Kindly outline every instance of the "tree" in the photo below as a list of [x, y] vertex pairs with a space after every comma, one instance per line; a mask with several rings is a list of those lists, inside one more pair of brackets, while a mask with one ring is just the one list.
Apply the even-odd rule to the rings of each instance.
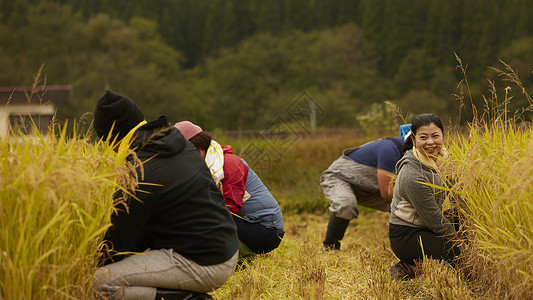
[[257, 32], [270, 32], [276, 34], [282, 32], [283, 18], [283, 0], [271, 0], [269, 1], [258, 1], [256, 24]]
[[358, 24], [359, 19], [358, 14], [360, 8], [359, 4], [360, 0], [356, 1], [352, 0], [339, 0], [338, 9], [338, 16], [336, 22], [337, 25], [342, 25], [348, 23], [353, 23]]
[[242, 40], [250, 36], [255, 31], [255, 27], [248, 1], [230, 0], [226, 0], [224, 7], [224, 16], [219, 33], [221, 37], [222, 46], [227, 47], [232, 47]]
[[27, 18], [27, 26], [23, 27], [18, 33], [20, 36], [22, 50], [27, 57], [31, 58], [31, 63], [28, 67], [35, 72], [44, 63], [48, 84], [63, 84], [71, 82], [70, 65], [70, 56], [68, 52], [68, 38], [70, 29], [79, 21], [73, 14], [69, 5], [61, 5], [57, 3], [45, 1], [29, 7]]
[[328, 124], [340, 124], [354, 117], [349, 114], [355, 111], [354, 98], [348, 96], [349, 79], [348, 74], [362, 66], [369, 65], [370, 58], [365, 56], [364, 43], [359, 29], [353, 23], [334, 30], [319, 31], [306, 33], [295, 31], [279, 37], [269, 33], [258, 34], [244, 41], [237, 48], [224, 50], [219, 57], [208, 60], [201, 72], [206, 74], [201, 85], [194, 86], [187, 99], [188, 107], [200, 108], [200, 103], [213, 106], [212, 115], [216, 115], [214, 127], [233, 129], [261, 129], [277, 118], [296, 96], [303, 91], [311, 91], [315, 94], [327, 97], [338, 94], [338, 99], [327, 99], [336, 105], [334, 110], [349, 107], [328, 118]]
[[386, 0], [360, 0], [359, 9], [359, 14], [358, 18], [360, 26], [364, 34], [365, 38], [369, 41], [374, 44], [380, 39], [383, 27], [383, 23], [385, 12], [385, 6]]
[[399, 100], [394, 101], [400, 108], [401, 112], [410, 113], [416, 115], [430, 112], [435, 113], [445, 122], [451, 117], [450, 106], [453, 102], [449, 99], [437, 97], [435, 94], [428, 90], [423, 89], [421, 90], [412, 90]]
[[439, 0], [430, 1], [428, 10], [427, 25], [427, 30], [425, 33], [423, 47], [427, 55], [435, 59], [437, 64], [453, 65], [455, 62], [454, 52], [459, 51], [459, 42], [461, 38], [461, 1]]
[[222, 39], [220, 33], [220, 24], [222, 24], [224, 16], [223, 11], [223, 0], [213, 0], [208, 10], [204, 30], [203, 37], [202, 56], [202, 60], [208, 59], [206, 57], [217, 55], [217, 53], [222, 44]]
[[480, 49], [481, 41], [484, 34], [492, 34], [483, 28], [487, 18], [493, 17], [487, 11], [491, 3], [472, 0], [465, 0], [462, 9], [463, 13], [462, 17], [461, 30], [462, 33], [458, 51], [457, 52], [461, 58], [471, 66], [473, 67], [469, 68], [470, 80], [477, 80], [483, 72], [483, 68], [487, 66], [488, 62], [484, 61], [486, 55], [477, 52], [485, 49]]
[[129, 26], [123, 22], [105, 15], [101, 14], [90, 19], [86, 24], [81, 24], [74, 29], [69, 37], [73, 68], [74, 86], [76, 103], [66, 103], [64, 108], [66, 112], [65, 117], [74, 117], [79, 118], [82, 113], [92, 112], [96, 98], [106, 89], [113, 89], [130, 97], [142, 107], [148, 118], [155, 118], [161, 113], [165, 112], [172, 115], [180, 110], [182, 89], [179, 83], [182, 76], [179, 62], [184, 58], [173, 49], [164, 43], [158, 34], [155, 22], [149, 20], [137, 18], [132, 19]]
[[284, 23], [284, 31], [288, 32], [292, 30], [297, 30], [308, 31], [312, 29], [316, 28], [317, 24], [316, 15], [317, 11], [315, 5], [316, 1], [312, 0], [284, 0], [284, 15], [285, 18]]
[[380, 71], [387, 76], [392, 77], [396, 72], [402, 58], [411, 50], [422, 46], [425, 33], [425, 26], [426, 22], [428, 1], [422, 0], [413, 0], [408, 4], [394, 0], [387, 0], [384, 13], [384, 22], [382, 31], [376, 44], [376, 50], [382, 58], [379, 64]]
[[393, 79], [394, 87], [401, 95], [413, 89], [427, 89], [432, 79], [433, 79], [437, 64], [433, 58], [426, 55], [425, 51], [421, 49], [411, 51], [403, 58]]

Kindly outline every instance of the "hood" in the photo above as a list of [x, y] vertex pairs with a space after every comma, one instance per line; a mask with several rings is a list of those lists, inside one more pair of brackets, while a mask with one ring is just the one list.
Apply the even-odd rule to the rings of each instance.
[[[402, 158], [397, 162], [395, 167], [396, 169], [396, 174], [398, 174], [402, 167], [406, 165], [406, 164], [413, 163], [417, 165], [421, 165], [421, 164], [418, 160], [414, 155], [412, 150], [407, 150], [409, 151], [406, 151]], [[423, 168], [425, 168], [429, 170], [428, 168], [422, 165]]]
[[227, 146], [222, 146], [223, 153], [226, 154], [231, 154], [235, 153], [233, 151], [233, 149], [231, 145], [225, 145]]
[[132, 143], [131, 148], [135, 150], [139, 158], [144, 157], [150, 157], [156, 154], [160, 157], [172, 156], [182, 151], [185, 147], [186, 141], [182, 134], [174, 127], [169, 124], [167, 116], [162, 115], [156, 120], [150, 122], [142, 126], [136, 131], [134, 140]]

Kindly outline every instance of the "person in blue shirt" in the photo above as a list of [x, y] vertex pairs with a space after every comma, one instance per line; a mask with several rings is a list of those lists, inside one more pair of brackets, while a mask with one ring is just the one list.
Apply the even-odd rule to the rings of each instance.
[[[284, 235], [284, 227], [281, 209], [276, 200], [253, 170], [249, 168], [245, 187], [248, 198], [234, 218], [235, 224], [237, 225], [239, 240], [243, 243], [254, 253], [267, 253], [278, 247]], [[243, 245], [238, 249], [242, 252]], [[242, 159], [243, 162], [248, 165], [246, 161]], [[245, 252], [242, 256], [246, 256]]]
[[[340, 250], [340, 243], [351, 220], [358, 217], [358, 206], [360, 205], [386, 212], [390, 212], [390, 204], [392, 199], [393, 181], [395, 174], [395, 164], [403, 155], [401, 148], [405, 138], [400, 136], [376, 140], [355, 148], [345, 149], [340, 157], [331, 164], [321, 177], [320, 182], [324, 195], [329, 201], [329, 207], [330, 217], [325, 238], [323, 244], [326, 250]], [[409, 131], [402, 127], [405, 130], [400, 132], [408, 135]]]

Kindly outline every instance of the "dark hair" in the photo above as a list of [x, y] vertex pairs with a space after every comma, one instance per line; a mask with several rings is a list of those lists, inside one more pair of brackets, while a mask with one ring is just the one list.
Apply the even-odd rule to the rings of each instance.
[[212, 136], [209, 133], [202, 131], [189, 139], [190, 142], [199, 150], [207, 151], [210, 145], [212, 140]]
[[421, 114], [414, 118], [412, 122], [411, 129], [411, 135], [407, 138], [405, 140], [401, 150], [404, 152], [413, 148], [413, 139], [416, 134], [418, 129], [422, 126], [426, 126], [432, 124], [434, 124], [441, 129], [444, 134], [444, 130], [442, 122], [439, 117], [435, 114], [431, 113], [424, 113], [426, 114]]

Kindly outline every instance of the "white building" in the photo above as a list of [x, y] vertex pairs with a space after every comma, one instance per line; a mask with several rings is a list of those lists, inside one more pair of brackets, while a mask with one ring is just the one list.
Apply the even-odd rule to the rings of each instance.
[[71, 85], [57, 85], [53, 86], [46, 86], [43, 93], [43, 87], [20, 86], [18, 87], [0, 87], [0, 137], [3, 138], [10, 134], [31, 134], [34, 129], [32, 124], [32, 120], [42, 134], [46, 134], [50, 125], [56, 110], [53, 102], [60, 101], [65, 101], [71, 99], [73, 94]]

